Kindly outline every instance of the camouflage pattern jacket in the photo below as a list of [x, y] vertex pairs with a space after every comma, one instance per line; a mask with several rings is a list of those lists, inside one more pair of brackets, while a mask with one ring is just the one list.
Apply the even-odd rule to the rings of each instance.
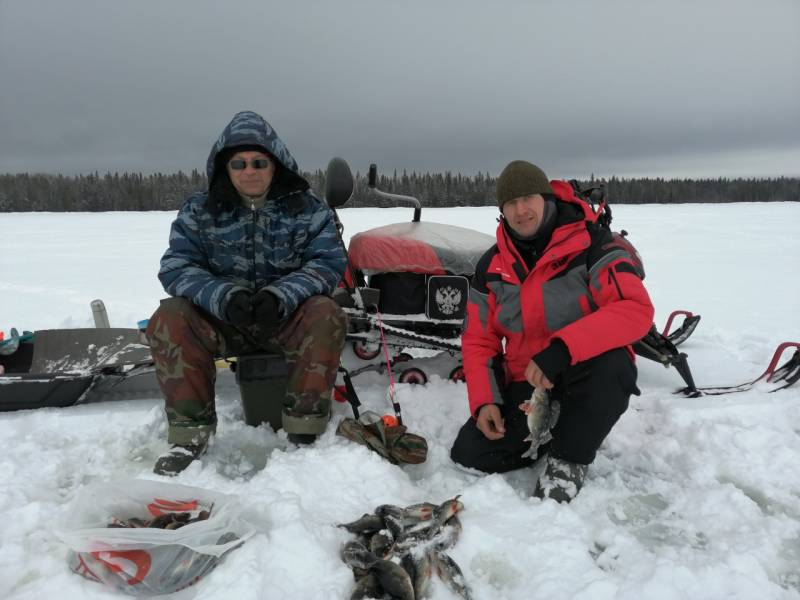
[[273, 198], [269, 195], [263, 207], [255, 210], [239, 204], [215, 217], [205, 208], [208, 192], [196, 193], [184, 203], [171, 227], [168, 249], [162, 257], [158, 276], [167, 293], [185, 298], [224, 321], [228, 302], [235, 292], [245, 290], [256, 291], [265, 287], [279, 299], [281, 317], [287, 317], [305, 300], [313, 295], [329, 295], [335, 288], [343, 274], [346, 262], [330, 208], [307, 189], [308, 185], [300, 175], [297, 163], [270, 124], [254, 112], [237, 113], [212, 148], [207, 164], [208, 182], [213, 182], [216, 155], [226, 148], [254, 144], [265, 148], [304, 185]]

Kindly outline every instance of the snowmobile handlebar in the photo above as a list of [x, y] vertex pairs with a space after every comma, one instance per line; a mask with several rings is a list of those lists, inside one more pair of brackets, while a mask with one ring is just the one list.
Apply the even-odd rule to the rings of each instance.
[[377, 183], [377, 167], [375, 163], [371, 163], [369, 168], [368, 177], [368, 186], [374, 195], [388, 200], [392, 200], [409, 205], [414, 206], [414, 214], [412, 222], [420, 222], [421, 218], [421, 205], [418, 199], [412, 196], [403, 195], [384, 192], [380, 190], [376, 187]]

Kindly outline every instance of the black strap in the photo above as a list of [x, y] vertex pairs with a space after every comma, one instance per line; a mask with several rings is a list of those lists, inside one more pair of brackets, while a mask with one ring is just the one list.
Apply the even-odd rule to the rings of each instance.
[[345, 395], [347, 400], [351, 406], [355, 419], [359, 420], [359, 413], [358, 408], [361, 404], [354, 387], [349, 373], [347, 369], [340, 365], [337, 370], [342, 373], [345, 387], [346, 394]]

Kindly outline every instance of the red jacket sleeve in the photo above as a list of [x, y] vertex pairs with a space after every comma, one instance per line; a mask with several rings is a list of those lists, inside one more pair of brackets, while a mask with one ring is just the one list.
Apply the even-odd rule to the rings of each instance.
[[466, 381], [471, 415], [475, 416], [476, 411], [483, 405], [501, 401], [501, 392], [498, 380], [498, 372], [501, 368], [503, 350], [502, 335], [493, 328], [493, 317], [496, 305], [494, 295], [486, 286], [485, 271], [478, 270], [472, 282], [469, 294], [466, 323], [461, 340], [463, 365]]
[[587, 360], [614, 348], [623, 347], [634, 343], [646, 335], [652, 324], [654, 308], [642, 280], [636, 261], [626, 248], [613, 243], [610, 233], [604, 232], [593, 243], [589, 253], [588, 265], [589, 287], [592, 301], [597, 308], [593, 312], [555, 332], [552, 337], [561, 339], [568, 347], [572, 365]]

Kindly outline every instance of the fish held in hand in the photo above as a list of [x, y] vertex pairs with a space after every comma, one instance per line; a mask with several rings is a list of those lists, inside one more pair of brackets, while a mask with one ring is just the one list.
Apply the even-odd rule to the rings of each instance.
[[536, 459], [540, 446], [552, 440], [551, 430], [557, 422], [560, 410], [559, 401], [551, 400], [546, 389], [536, 387], [530, 399], [518, 406], [527, 416], [527, 422], [530, 433], [524, 440], [531, 442], [531, 446], [522, 456]]

